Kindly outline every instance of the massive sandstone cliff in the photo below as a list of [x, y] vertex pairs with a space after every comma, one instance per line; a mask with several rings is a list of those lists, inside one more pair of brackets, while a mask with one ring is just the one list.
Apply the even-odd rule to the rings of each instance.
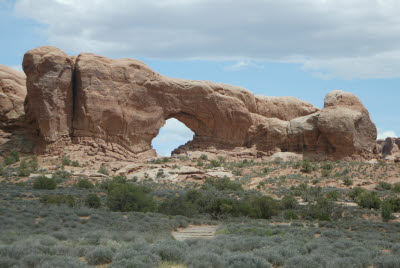
[[36, 137], [37, 149], [42, 152], [60, 153], [66, 145], [73, 144], [86, 145], [93, 152], [100, 149], [103, 153], [112, 152], [122, 157], [150, 151], [152, 141], [168, 118], [175, 118], [181, 121], [195, 133], [194, 139], [186, 145], [187, 149], [212, 147], [223, 148], [245, 147], [264, 152], [291, 151], [314, 155], [324, 155], [334, 159], [357, 156], [367, 158], [372, 156], [376, 147], [376, 127], [372, 122], [367, 111], [358, 98], [352, 94], [337, 90], [326, 95], [324, 108], [320, 110], [309, 103], [293, 97], [272, 97], [256, 96], [244, 88], [218, 83], [169, 78], [156, 73], [143, 63], [132, 59], [112, 59], [84, 52], [78, 56], [70, 56], [55, 47], [44, 46], [29, 51], [24, 55], [23, 68], [27, 76], [27, 98], [25, 104], [27, 126]]

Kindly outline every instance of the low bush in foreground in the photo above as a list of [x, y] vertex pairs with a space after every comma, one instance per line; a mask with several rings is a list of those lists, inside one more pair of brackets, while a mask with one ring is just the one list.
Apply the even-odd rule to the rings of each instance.
[[52, 178], [48, 178], [45, 176], [39, 176], [34, 179], [33, 188], [36, 189], [43, 189], [52, 190], [56, 188], [57, 186], [56, 180]]

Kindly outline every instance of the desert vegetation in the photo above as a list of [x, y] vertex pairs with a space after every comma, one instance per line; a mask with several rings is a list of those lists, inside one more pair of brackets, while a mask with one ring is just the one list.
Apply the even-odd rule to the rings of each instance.
[[[384, 177], [399, 171], [397, 164], [376, 163], [330, 162], [318, 163], [306, 161], [286, 162], [280, 159], [270, 162], [261, 162], [252, 160], [230, 161], [222, 157], [211, 159], [204, 154], [197, 159], [186, 158], [153, 160], [148, 165], [157, 171], [154, 177], [141, 178], [137, 176], [111, 175], [111, 170], [104, 165], [94, 169], [104, 177], [97, 179], [69, 172], [67, 167], [85, 169], [85, 164], [72, 164], [72, 160], [65, 156], [56, 163], [52, 170], [40, 166], [36, 158], [11, 154], [4, 157], [0, 190], [0, 220], [2, 228], [0, 235], [0, 267], [199, 267], [397, 267], [400, 262], [399, 223], [395, 216], [400, 212], [399, 183], [391, 183]], [[168, 176], [168, 172], [159, 167], [168, 163], [175, 171], [183, 165], [192, 165], [205, 171], [222, 168], [233, 173], [232, 177], [225, 176], [181, 181], [175, 183], [163, 181]], [[170, 232], [192, 225], [218, 225], [216, 236], [207, 240], [195, 238], [178, 241], [173, 238]], [[26, 176], [19, 171], [21, 165], [30, 175]], [[364, 186], [359, 177], [373, 182]], [[354, 181], [352, 185], [345, 183], [345, 178]]]

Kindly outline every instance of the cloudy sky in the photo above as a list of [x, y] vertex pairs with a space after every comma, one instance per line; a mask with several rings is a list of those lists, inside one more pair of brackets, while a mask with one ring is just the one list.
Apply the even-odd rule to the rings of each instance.
[[[114, 58], [123, 57], [138, 58], [160, 73], [173, 77], [210, 80], [243, 86], [257, 94], [273, 96], [295, 96], [309, 101], [322, 108], [324, 95], [332, 89], [341, 89], [355, 93], [365, 104], [379, 129], [380, 137], [395, 136], [400, 132], [400, 90], [400, 1], [394, 0], [184, 0], [0, 0], [0, 31], [2, 38], [0, 44], [0, 63], [19, 68], [24, 52], [40, 45], [55, 45], [70, 54], [77, 54], [83, 51], [97, 53]], [[191, 138], [192, 133], [178, 124], [177, 120], [170, 120], [153, 144], [160, 153], [166, 154], [175, 146]]]

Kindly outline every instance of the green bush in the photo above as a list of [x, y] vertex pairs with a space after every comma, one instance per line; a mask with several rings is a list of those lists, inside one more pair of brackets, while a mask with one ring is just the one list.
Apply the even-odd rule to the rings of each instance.
[[300, 170], [304, 173], [310, 173], [315, 170], [315, 168], [308, 160], [304, 160], [302, 164], [302, 169]]
[[379, 183], [377, 187], [377, 189], [382, 190], [390, 190], [392, 189], [392, 185], [391, 184], [387, 182], [382, 181], [380, 182]]
[[279, 211], [279, 203], [275, 200], [272, 198], [268, 196], [262, 196], [260, 197], [254, 197], [250, 200], [248, 209], [249, 213], [248, 213], [250, 217], [255, 218], [259, 218], [268, 219], [275, 215], [277, 215]]
[[294, 196], [290, 195], [286, 195], [281, 199], [280, 204], [283, 210], [284, 209], [295, 209], [297, 207], [298, 203], [297, 199]]
[[29, 168], [28, 164], [24, 158], [20, 163], [20, 164], [17, 170], [18, 174], [18, 176], [22, 177], [26, 177], [30, 175], [31, 174], [31, 170]]
[[37, 156], [32, 156], [29, 161], [28, 164], [31, 170], [33, 171], [37, 171], [39, 168], [38, 160]]
[[383, 220], [386, 221], [387, 221], [393, 218], [392, 214], [392, 208], [390, 202], [389, 202], [386, 200], [385, 199], [382, 203], [381, 208], [381, 215]]
[[93, 193], [89, 193], [86, 198], [85, 201], [85, 203], [88, 207], [93, 208], [99, 208], [101, 205], [101, 200], [99, 196], [97, 194]]
[[107, 202], [107, 207], [113, 211], [120, 211], [124, 212], [131, 211], [139, 211], [144, 212], [153, 211], [157, 208], [154, 200], [151, 196], [147, 195], [146, 190], [142, 187], [136, 186], [129, 184], [121, 184], [115, 183], [112, 187], [108, 189]]
[[208, 160], [208, 156], [204, 154], [203, 153], [200, 157], [201, 160]]
[[71, 161], [69, 157], [67, 156], [63, 156], [62, 159], [62, 165], [67, 166], [71, 165]]
[[20, 155], [19, 153], [15, 151], [11, 151], [9, 156], [5, 156], [4, 159], [4, 165], [7, 166], [15, 163], [19, 161], [20, 159]]
[[106, 247], [97, 247], [87, 253], [86, 258], [88, 264], [93, 265], [98, 265], [110, 263], [112, 262], [113, 254], [113, 253], [111, 249]]
[[349, 197], [353, 200], [354, 200], [360, 195], [363, 193], [367, 192], [367, 190], [363, 188], [359, 187], [354, 187], [348, 194]]
[[94, 188], [94, 184], [90, 181], [87, 179], [82, 179], [78, 181], [75, 186], [79, 188], [88, 189], [92, 189]]
[[295, 212], [291, 210], [286, 210], [288, 211], [285, 211], [283, 216], [285, 220], [298, 220], [299, 218]]
[[393, 192], [400, 193], [400, 182], [393, 184], [392, 189]]
[[46, 176], [40, 176], [35, 178], [34, 179], [33, 188], [36, 189], [43, 189], [52, 190], [56, 188], [57, 187], [57, 183], [55, 179], [51, 178], [47, 178]]
[[206, 190], [212, 187], [220, 191], [226, 190], [239, 191], [243, 190], [242, 184], [231, 180], [226, 176], [222, 178], [207, 178], [202, 186], [202, 189]]
[[325, 169], [323, 169], [322, 172], [322, 176], [325, 177], [329, 177], [331, 173], [331, 170]]
[[218, 161], [213, 159], [213, 160], [210, 161], [211, 168], [212, 167], [221, 167], [222, 166], [221, 162]]
[[40, 202], [46, 204], [54, 204], [58, 205], [65, 204], [71, 207], [74, 207], [76, 204], [74, 197], [71, 195], [60, 195], [62, 194], [57, 195], [45, 194], [47, 195], [42, 195], [40, 198]]
[[72, 161], [71, 165], [74, 167], [80, 167], [80, 165], [78, 161]]
[[325, 196], [328, 200], [337, 201], [341, 196], [340, 192], [337, 190], [332, 190], [334, 191], [327, 192], [325, 195]]
[[390, 204], [391, 210], [393, 212], [400, 212], [400, 198], [390, 197], [389, 197], [385, 199], [386, 202]]
[[370, 209], [374, 208], [375, 209], [379, 209], [380, 207], [381, 201], [378, 196], [376, 192], [364, 192], [360, 194], [355, 198], [355, 202], [361, 207]]
[[342, 180], [344, 184], [344, 185], [349, 186], [353, 185], [353, 181], [347, 176], [345, 176]]
[[104, 165], [101, 165], [98, 171], [98, 173], [100, 173], [108, 176], [109, 175], [109, 171], [107, 169]]

